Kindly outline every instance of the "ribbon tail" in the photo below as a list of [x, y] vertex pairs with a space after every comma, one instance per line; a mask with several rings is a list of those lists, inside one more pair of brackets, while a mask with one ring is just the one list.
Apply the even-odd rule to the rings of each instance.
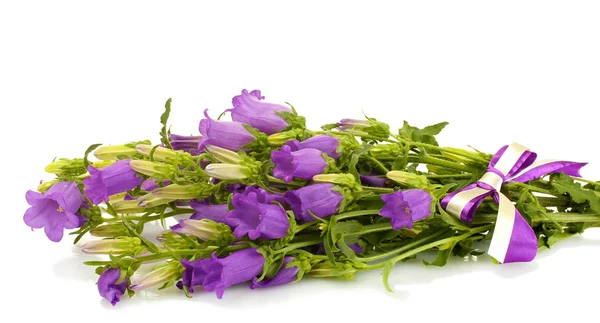
[[531, 180], [539, 178], [551, 173], [557, 173], [562, 172], [568, 175], [576, 177], [581, 177], [580, 172], [581, 168], [585, 166], [587, 163], [574, 162], [564, 161], [545, 160], [541, 161], [537, 161], [530, 166], [524, 170], [518, 175], [508, 181], [509, 182], [527, 182]]
[[535, 257], [537, 252], [538, 246], [537, 238], [533, 230], [507, 197], [499, 193], [499, 210], [494, 232], [488, 253], [491, 256], [501, 263], [522, 262], [527, 262], [532, 261]]

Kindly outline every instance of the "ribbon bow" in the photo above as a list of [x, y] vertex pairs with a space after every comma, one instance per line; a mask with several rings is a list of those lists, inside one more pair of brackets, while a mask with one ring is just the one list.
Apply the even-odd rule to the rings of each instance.
[[501, 263], [520, 262], [528, 262], [534, 259], [537, 253], [538, 243], [536, 235], [532, 228], [525, 220], [509, 199], [499, 191], [504, 183], [515, 182], [527, 182], [544, 176], [551, 173], [563, 172], [568, 175], [580, 177], [579, 170], [588, 163], [548, 160], [536, 161], [537, 155], [518, 143], [514, 143], [500, 149], [492, 158], [486, 172], [478, 182], [448, 195], [441, 202], [441, 206], [449, 213], [467, 222], [471, 222], [479, 205], [486, 197], [491, 196], [499, 206], [498, 214], [488, 254]]

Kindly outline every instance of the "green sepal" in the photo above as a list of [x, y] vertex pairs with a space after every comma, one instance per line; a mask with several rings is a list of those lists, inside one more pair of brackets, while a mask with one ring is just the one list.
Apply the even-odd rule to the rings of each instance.
[[283, 111], [277, 111], [276, 114], [283, 118], [287, 123], [289, 127], [285, 129], [305, 129], [306, 127], [306, 118], [302, 116], [298, 115], [295, 109], [291, 104], [286, 102], [291, 108], [293, 112]]
[[87, 172], [87, 169], [90, 164], [88, 160], [88, 158], [89, 154], [97, 148], [103, 144], [100, 143], [98, 144], [94, 144], [89, 146], [85, 152], [83, 160], [83, 165]]
[[170, 97], [165, 103], [165, 110], [161, 116], [160, 118], [160, 122], [162, 125], [162, 127], [159, 134], [160, 134], [161, 138], [161, 143], [165, 145], [164, 146], [168, 148], [172, 148], [170, 141], [169, 134], [170, 136], [170, 131], [167, 127], [167, 125], [171, 110], [171, 104], [172, 100]]

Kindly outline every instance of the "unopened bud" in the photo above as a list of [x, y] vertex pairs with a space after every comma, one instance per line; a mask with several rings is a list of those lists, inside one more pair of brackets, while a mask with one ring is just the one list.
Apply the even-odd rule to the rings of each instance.
[[129, 255], [133, 254], [141, 248], [141, 240], [136, 237], [117, 237], [119, 238], [90, 241], [86, 243], [82, 246], [82, 251], [87, 254], [110, 254]]
[[131, 285], [129, 289], [137, 291], [148, 289], [155, 287], [159, 287], [165, 284], [173, 281], [181, 277], [181, 273], [182, 273], [184, 269], [180, 262], [181, 261], [170, 261], [169, 263], [158, 265], [154, 267], [152, 271], [142, 277]]
[[211, 177], [216, 178], [222, 180], [238, 180], [247, 179], [250, 169], [246, 167], [240, 165], [234, 164], [230, 164], [219, 163], [215, 164], [209, 164], [205, 169], [206, 173]]
[[391, 171], [386, 174], [387, 178], [396, 182], [400, 184], [415, 188], [419, 188], [424, 189], [429, 187], [429, 182], [426, 176], [420, 175], [415, 174], [402, 171]]
[[113, 146], [102, 146], [98, 148], [94, 151], [94, 156], [101, 160], [112, 160], [127, 159], [137, 154], [136, 150], [132, 148], [125, 145], [117, 145]]
[[238, 164], [242, 162], [242, 160], [237, 152], [236, 152], [216, 146], [212, 145], [205, 145], [204, 149], [208, 153], [214, 157], [219, 161], [223, 163]]

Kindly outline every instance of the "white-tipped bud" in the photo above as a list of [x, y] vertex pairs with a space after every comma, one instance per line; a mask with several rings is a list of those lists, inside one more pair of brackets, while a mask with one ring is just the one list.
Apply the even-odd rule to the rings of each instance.
[[216, 178], [222, 180], [240, 180], [247, 179], [250, 171], [248, 168], [237, 164], [230, 164], [218, 163], [216, 164], [209, 164], [205, 170], [207, 174], [211, 177]]
[[208, 153], [214, 157], [219, 161], [223, 163], [238, 164], [242, 162], [242, 160], [238, 154], [238, 153], [233, 151], [216, 146], [212, 145], [205, 145], [204, 149]]

